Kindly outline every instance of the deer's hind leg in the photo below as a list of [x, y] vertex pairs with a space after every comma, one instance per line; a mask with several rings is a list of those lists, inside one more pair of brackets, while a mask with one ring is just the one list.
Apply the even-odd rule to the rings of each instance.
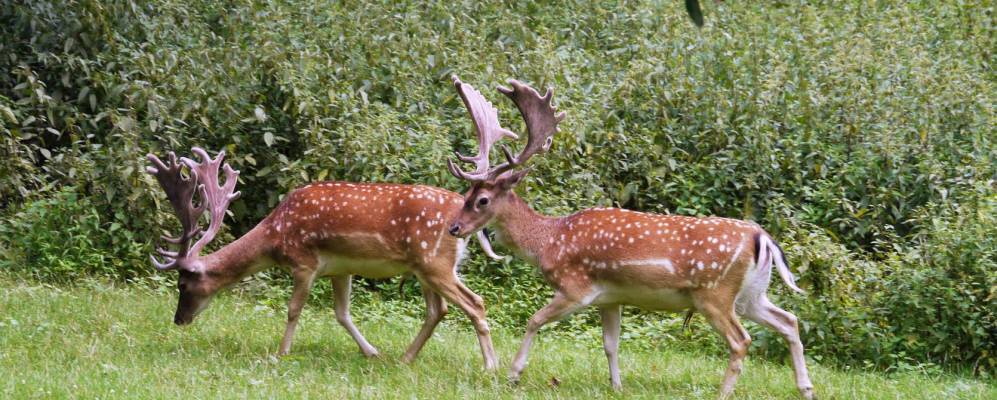
[[743, 362], [751, 342], [750, 336], [740, 323], [734, 312], [733, 297], [716, 291], [711, 291], [706, 293], [699, 293], [694, 296], [695, 306], [708, 320], [721, 337], [727, 342], [730, 352], [729, 363], [720, 390], [719, 399], [727, 399], [732, 393], [737, 380], [743, 369]]
[[377, 349], [370, 344], [360, 332], [353, 322], [350, 313], [350, 303], [352, 275], [344, 275], [340, 276], [334, 276], [331, 278], [334, 294], [334, 305], [336, 318], [340, 325], [344, 327], [358, 345], [362, 353], [368, 357], [375, 357], [379, 355]]
[[798, 321], [796, 316], [774, 305], [767, 297], [763, 295], [749, 306], [745, 313], [745, 317], [778, 332], [786, 341], [791, 354], [797, 387], [802, 397], [806, 399], [812, 399], [814, 395], [813, 390], [813, 385], [810, 380], [807, 369], [804, 356], [804, 349], [799, 334]]

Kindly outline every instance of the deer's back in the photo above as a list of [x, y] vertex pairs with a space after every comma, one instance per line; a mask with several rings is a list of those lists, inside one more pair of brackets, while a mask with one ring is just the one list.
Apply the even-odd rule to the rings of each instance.
[[555, 278], [586, 281], [607, 286], [639, 284], [649, 289], [689, 289], [714, 287], [721, 281], [744, 273], [743, 268], [751, 265], [755, 253], [754, 240], [761, 228], [751, 222], [715, 217], [704, 218], [646, 213], [610, 208], [597, 208], [583, 211], [565, 218], [548, 254], [547, 265], [559, 265], [548, 273], [559, 274]]
[[266, 220], [267, 233], [277, 242], [278, 251], [292, 258], [299, 255], [341, 260], [345, 263], [386, 262], [407, 263], [413, 260], [423, 260], [455, 252], [457, 240], [445, 232], [446, 222], [459, 210], [462, 199], [458, 194], [441, 189], [418, 185], [336, 182], [314, 182], [291, 192]]

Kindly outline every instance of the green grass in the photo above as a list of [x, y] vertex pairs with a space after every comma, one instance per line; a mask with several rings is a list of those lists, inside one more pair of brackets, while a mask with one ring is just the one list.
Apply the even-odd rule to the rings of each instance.
[[[518, 192], [539, 212], [558, 216], [595, 206], [618, 206], [640, 211], [749, 219], [762, 224], [780, 243], [808, 296], [790, 296], [775, 283], [772, 296], [806, 322], [805, 342], [812, 357], [830, 364], [893, 369], [967, 369], [997, 377], [997, 315], [992, 288], [997, 287], [997, 107], [993, 0], [703, 1], [706, 27], [694, 28], [679, 1], [534, 1], [36, 0], [0, 4], [0, 270], [54, 283], [95, 276], [121, 281], [150, 275], [147, 259], [162, 232], [175, 232], [177, 221], [141, 155], [172, 150], [188, 155], [191, 145], [226, 151], [228, 163], [242, 172], [225, 233], [208, 246], [213, 250], [259, 223], [288, 191], [319, 179], [426, 184], [463, 192], [469, 187], [443, 168], [452, 151], [477, 152], [470, 119], [449, 78], [454, 73], [481, 90], [497, 108], [504, 126], [522, 134], [524, 127], [516, 107], [492, 88], [509, 77], [556, 89], [555, 104], [568, 114], [548, 154], [530, 160], [534, 170]], [[462, 266], [468, 285], [492, 305], [494, 323], [515, 328], [545, 302], [550, 292], [534, 268], [520, 258], [500, 263], [473, 254]], [[664, 341], [680, 325], [669, 318], [668, 330], [630, 321], [630, 332], [652, 332]], [[695, 329], [695, 339], [670, 346], [703, 350], [707, 329]], [[769, 343], [773, 336], [755, 335], [757, 345]], [[406, 304], [419, 295], [410, 282]], [[639, 340], [640, 347], [655, 347], [660, 341]], [[519, 337], [518, 327], [500, 337]], [[524, 140], [504, 143], [521, 149]], [[276, 298], [288, 289], [276, 285]]]
[[[420, 323], [412, 317], [397, 317], [380, 310], [353, 310], [360, 328], [383, 354], [382, 359], [364, 359], [344, 330], [337, 325], [329, 308], [307, 307], [290, 357], [274, 357], [283, 326], [283, 311], [259, 305], [250, 297], [232, 294], [222, 296], [191, 326], [182, 329], [171, 324], [175, 296], [166, 290], [89, 284], [73, 288], [43, 286], [4, 279], [0, 280], [0, 377], [0, 398], [234, 398], [579, 398], [583, 397], [690, 398], [713, 398], [725, 364], [723, 354], [703, 355], [682, 350], [682, 343], [670, 343], [651, 352], [624, 345], [620, 356], [625, 390], [615, 394], [609, 387], [604, 357], [597, 339], [572, 339], [542, 331], [521, 384], [513, 387], [505, 379], [506, 368], [521, 335], [520, 330], [495, 329], [494, 336], [503, 367], [497, 373], [483, 372], [475, 338], [461, 315], [451, 313], [415, 363], [408, 366], [397, 361]], [[812, 375], [819, 397], [846, 399], [862, 398], [905, 399], [997, 398], [994, 384], [957, 376], [910, 373], [889, 375], [837, 370], [812, 364]], [[750, 357], [736, 391], [737, 398], [795, 398], [790, 367]], [[560, 383], [556, 388], [549, 383], [555, 376]]]

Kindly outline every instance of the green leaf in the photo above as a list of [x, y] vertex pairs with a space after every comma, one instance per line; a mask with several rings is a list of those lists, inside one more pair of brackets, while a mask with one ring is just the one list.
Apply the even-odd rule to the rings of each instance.
[[18, 121], [14, 113], [10, 108], [5, 105], [0, 104], [0, 113], [2, 113], [5, 118], [13, 124], [17, 124], [19, 122]]

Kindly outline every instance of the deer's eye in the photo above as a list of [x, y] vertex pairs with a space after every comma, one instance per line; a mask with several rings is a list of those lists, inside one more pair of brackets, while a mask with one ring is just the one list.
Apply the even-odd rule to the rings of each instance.
[[483, 197], [478, 199], [478, 203], [477, 201], [479, 207], [484, 207], [488, 205], [489, 203], [489, 198], [485, 197]]

